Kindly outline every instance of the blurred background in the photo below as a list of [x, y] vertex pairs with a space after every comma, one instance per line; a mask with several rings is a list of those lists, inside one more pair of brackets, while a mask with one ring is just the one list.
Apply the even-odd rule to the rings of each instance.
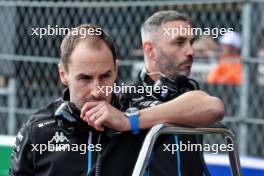
[[[144, 66], [141, 46], [140, 27], [144, 20], [158, 10], [177, 10], [188, 14], [195, 23], [196, 27], [205, 28], [232, 28], [235, 32], [230, 36], [221, 36], [214, 38], [207, 36], [199, 36], [194, 44], [196, 52], [191, 77], [198, 81], [202, 89], [215, 96], [219, 97], [224, 101], [226, 110], [224, 124], [233, 129], [235, 133], [241, 156], [264, 157], [264, 44], [264, 1], [260, 0], [184, 0], [172, 1], [168, 0], [138, 1], [113, 0], [71, 1], [64, 0], [32, 1], [9, 1], [1, 0], [0, 5], [0, 135], [16, 135], [20, 127], [34, 111], [61, 95], [63, 87], [60, 82], [57, 71], [57, 64], [59, 60], [59, 47], [63, 36], [47, 36], [40, 37], [32, 34], [32, 28], [47, 28], [48, 25], [69, 28], [87, 22], [99, 25], [111, 35], [116, 45], [120, 62], [119, 77], [121, 82], [129, 83], [134, 79], [140, 69]], [[211, 143], [223, 140], [219, 137], [208, 136], [205, 140]]]

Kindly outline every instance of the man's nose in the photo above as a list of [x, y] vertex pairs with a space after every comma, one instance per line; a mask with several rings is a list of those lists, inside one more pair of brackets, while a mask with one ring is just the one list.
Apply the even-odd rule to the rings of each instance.
[[189, 56], [193, 56], [194, 54], [194, 49], [191, 43], [188, 43], [186, 47], [186, 55]]
[[101, 86], [99, 81], [98, 80], [94, 80], [92, 84], [93, 84], [91, 87], [92, 91], [91, 89], [91, 95], [95, 97], [95, 98], [99, 98], [103, 93], [101, 90]]

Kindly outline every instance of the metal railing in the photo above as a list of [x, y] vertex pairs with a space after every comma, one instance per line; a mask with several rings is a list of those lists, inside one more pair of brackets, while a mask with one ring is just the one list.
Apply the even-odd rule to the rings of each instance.
[[151, 128], [146, 137], [144, 141], [140, 152], [135, 166], [133, 172], [132, 176], [143, 176], [149, 159], [155, 142], [158, 137], [163, 134], [188, 134], [192, 135], [203, 134], [220, 134], [224, 136], [227, 143], [227, 144], [231, 144], [234, 146], [234, 150], [230, 151], [229, 152], [229, 160], [231, 165], [232, 171], [233, 176], [242, 176], [242, 172], [241, 171], [239, 155], [237, 146], [235, 142], [235, 138], [233, 132], [228, 128], [223, 125], [218, 123], [208, 127], [194, 128], [183, 127], [166, 124], [158, 124]]

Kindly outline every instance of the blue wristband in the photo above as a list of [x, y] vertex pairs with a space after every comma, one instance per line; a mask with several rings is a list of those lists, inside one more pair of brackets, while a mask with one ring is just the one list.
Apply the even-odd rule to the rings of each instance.
[[132, 114], [134, 115], [130, 115], [129, 118], [130, 123], [131, 127], [131, 130], [133, 134], [136, 134], [140, 132], [140, 130], [138, 126], [139, 121], [138, 123], [138, 116], [139, 118], [138, 114]]

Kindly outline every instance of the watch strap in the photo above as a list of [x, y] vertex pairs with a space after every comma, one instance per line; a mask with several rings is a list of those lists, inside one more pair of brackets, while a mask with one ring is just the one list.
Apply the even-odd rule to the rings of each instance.
[[139, 115], [137, 114], [132, 114], [134, 115], [129, 115], [129, 119], [131, 127], [131, 130], [133, 134], [138, 134], [140, 132], [139, 125], [138, 127], [139, 121], [138, 122]]

